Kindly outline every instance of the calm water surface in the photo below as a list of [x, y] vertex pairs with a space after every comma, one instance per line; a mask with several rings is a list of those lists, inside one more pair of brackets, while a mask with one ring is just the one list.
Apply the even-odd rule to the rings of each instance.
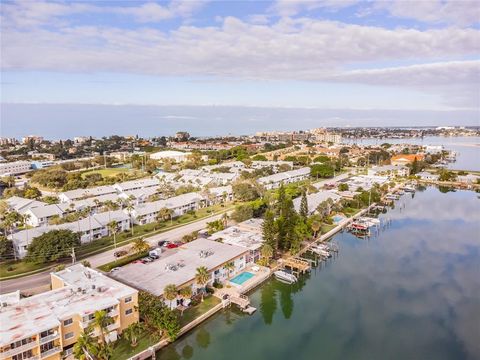
[[292, 287], [272, 279], [250, 295], [253, 305], [259, 309], [253, 316], [244, 315], [235, 310], [225, 310], [159, 353], [161, 360], [182, 359], [218, 359], [241, 360], [274, 359], [278, 360], [323, 359], [437, 359], [480, 359], [480, 201], [475, 193], [463, 191], [442, 193], [434, 187], [413, 195], [405, 195], [389, 213], [381, 216], [392, 220], [390, 225], [368, 240], [358, 239], [347, 233], [338, 234], [335, 238], [341, 247], [339, 255]]
[[355, 143], [367, 145], [379, 145], [386, 142], [394, 144], [401, 143], [405, 143], [421, 145], [444, 145], [447, 150], [454, 150], [457, 154], [457, 161], [448, 165], [448, 168], [460, 170], [475, 170], [480, 171], [480, 145], [480, 137], [452, 137], [430, 136], [429, 137], [419, 138], [395, 139], [369, 139], [347, 140], [348, 143]]

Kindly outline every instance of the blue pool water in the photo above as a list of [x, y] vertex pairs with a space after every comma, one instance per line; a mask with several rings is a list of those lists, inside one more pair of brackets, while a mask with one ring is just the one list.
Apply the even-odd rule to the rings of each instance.
[[240, 285], [241, 285], [246, 281], [254, 276], [252, 273], [248, 272], [243, 272], [230, 280], [230, 282]]
[[336, 223], [338, 223], [344, 219], [344, 217], [337, 215], [333, 217], [333, 221]]

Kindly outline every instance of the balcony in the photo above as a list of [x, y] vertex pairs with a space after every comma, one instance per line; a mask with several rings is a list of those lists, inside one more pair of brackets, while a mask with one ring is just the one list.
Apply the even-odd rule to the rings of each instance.
[[41, 353], [41, 358], [43, 359], [48, 357], [54, 354], [58, 353], [62, 351], [62, 348], [59, 346], [57, 346], [50, 349]]
[[37, 347], [38, 345], [36, 341], [33, 341], [29, 343], [4, 352], [0, 353], [0, 359], [2, 359], [2, 360], [10, 357], [14, 355]]
[[48, 342], [59, 338], [60, 336], [61, 335], [57, 332], [55, 333], [42, 338], [40, 338], [40, 344], [43, 344]]
[[110, 317], [114, 317], [119, 315], [119, 313], [118, 309], [114, 309], [110, 311], [109, 310], [108, 315]]
[[108, 326], [107, 327], [107, 331], [110, 332], [119, 328], [121, 326], [118, 323], [114, 323]]

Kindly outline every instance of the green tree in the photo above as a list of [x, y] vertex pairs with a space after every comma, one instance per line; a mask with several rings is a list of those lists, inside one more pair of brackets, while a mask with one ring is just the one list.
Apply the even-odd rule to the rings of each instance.
[[304, 219], [305, 222], [307, 218], [309, 213], [308, 208], [308, 202], [306, 194], [306, 190], [302, 191], [301, 203], [300, 204], [300, 209], [299, 213], [302, 219]]
[[316, 164], [311, 166], [311, 174], [310, 172], [311, 177], [318, 178], [330, 178], [334, 176], [334, 168], [331, 164], [327, 163], [324, 163], [320, 164]]
[[42, 195], [42, 194], [38, 188], [34, 187], [29, 187], [27, 188], [26, 188], [24, 193], [24, 197], [28, 199], [37, 199], [41, 197]]
[[135, 239], [132, 245], [132, 251], [137, 254], [140, 254], [148, 251], [150, 247], [149, 243], [142, 237], [140, 238]]
[[313, 221], [311, 225], [312, 231], [313, 229], [314, 235], [313, 233], [314, 238], [316, 238], [319, 231], [320, 231], [321, 227], [321, 223], [317, 221]]
[[264, 243], [261, 248], [261, 255], [264, 260], [264, 263], [267, 267], [269, 263], [271, 258], [273, 257], [274, 251], [274, 250], [269, 244], [265, 243]]
[[341, 191], [348, 191], [349, 189], [349, 187], [347, 183], [340, 183], [338, 187], [338, 190]]
[[210, 234], [220, 231], [224, 229], [224, 224], [222, 220], [220, 218], [219, 220], [215, 220], [207, 223], [207, 229]]
[[31, 243], [28, 247], [28, 253], [26, 259], [26, 261], [41, 263], [46, 262], [54, 261], [71, 254], [72, 248], [80, 246], [80, 235], [69, 230], [52, 230], [32, 239]]
[[257, 199], [261, 195], [259, 190], [257, 186], [254, 184], [250, 182], [237, 182], [232, 185], [232, 187], [235, 198], [241, 201], [251, 201]]
[[169, 301], [170, 305], [170, 308], [172, 305], [172, 301], [176, 299], [178, 295], [178, 290], [175, 284], [169, 284], [164, 287], [163, 296], [165, 299]]
[[131, 201], [128, 201], [125, 208], [129, 216], [130, 222], [131, 232], [133, 237], [134, 231], [134, 227], [132, 214], [135, 208]]
[[228, 262], [228, 263], [224, 265], [225, 270], [227, 270], [227, 277], [229, 280], [231, 273], [235, 268], [234, 262]]
[[248, 204], [237, 205], [231, 216], [232, 219], [237, 222], [241, 222], [249, 219], [253, 217], [253, 208]]
[[131, 348], [132, 347], [136, 347], [138, 344], [138, 339], [142, 333], [144, 329], [144, 327], [141, 323], [137, 322], [136, 323], [130, 324], [127, 328], [123, 330], [122, 335], [126, 340], [130, 341]]
[[109, 233], [113, 235], [114, 243], [114, 248], [116, 248], [116, 235], [118, 231], [118, 224], [114, 219], [107, 224], [107, 226]]
[[94, 359], [94, 355], [98, 353], [98, 341], [92, 337], [92, 329], [88, 328], [79, 336], [73, 348], [73, 354], [76, 360], [89, 360]]
[[8, 260], [14, 257], [14, 250], [13, 246], [12, 241], [7, 239], [4, 235], [0, 235], [0, 260], [3, 261]]
[[262, 232], [264, 243], [269, 245], [273, 250], [275, 252], [278, 246], [277, 241], [277, 228], [275, 223], [274, 214], [272, 210], [267, 210], [265, 214], [264, 220], [262, 226]]
[[204, 299], [204, 295], [206, 287], [206, 286], [211, 277], [208, 271], [207, 267], [203, 266], [196, 268], [196, 273], [195, 278], [196, 282], [202, 287], [201, 297], [202, 303]]

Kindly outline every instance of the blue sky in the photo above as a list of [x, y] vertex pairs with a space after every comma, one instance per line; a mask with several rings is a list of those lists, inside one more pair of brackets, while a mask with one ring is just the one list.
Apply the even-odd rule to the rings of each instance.
[[[480, 75], [479, 8], [474, 1], [358, 1], [354, 0], [280, 1], [54, 1], [2, 1], [2, 83], [2, 137], [27, 131], [41, 123], [46, 123], [70, 106], [90, 107], [89, 118], [114, 124], [105, 111], [109, 106], [118, 117], [118, 105], [155, 106], [203, 106], [207, 107], [226, 106], [315, 109], [319, 127], [331, 119], [331, 109], [337, 109], [342, 115], [367, 110], [378, 115], [380, 110], [398, 111], [398, 115], [416, 111], [424, 115], [404, 120], [415, 125], [430, 124], [439, 112], [452, 114], [452, 123], [474, 125], [479, 123]], [[28, 104], [46, 105], [40, 120]], [[291, 125], [300, 128], [310, 125], [309, 121], [300, 118]], [[267, 117], [258, 126], [268, 128], [275, 124]], [[83, 119], [76, 119], [68, 131], [85, 130], [75, 124]], [[6, 105], [24, 106], [24, 111], [10, 111]], [[373, 117], [365, 117], [363, 125], [371, 125]], [[93, 111], [99, 103], [104, 106], [101, 113]], [[28, 124], [22, 129], [16, 129], [14, 123]], [[195, 132], [199, 125], [192, 122], [190, 131]], [[425, 111], [431, 112], [425, 121]], [[385, 125], [392, 125], [386, 117]]]

